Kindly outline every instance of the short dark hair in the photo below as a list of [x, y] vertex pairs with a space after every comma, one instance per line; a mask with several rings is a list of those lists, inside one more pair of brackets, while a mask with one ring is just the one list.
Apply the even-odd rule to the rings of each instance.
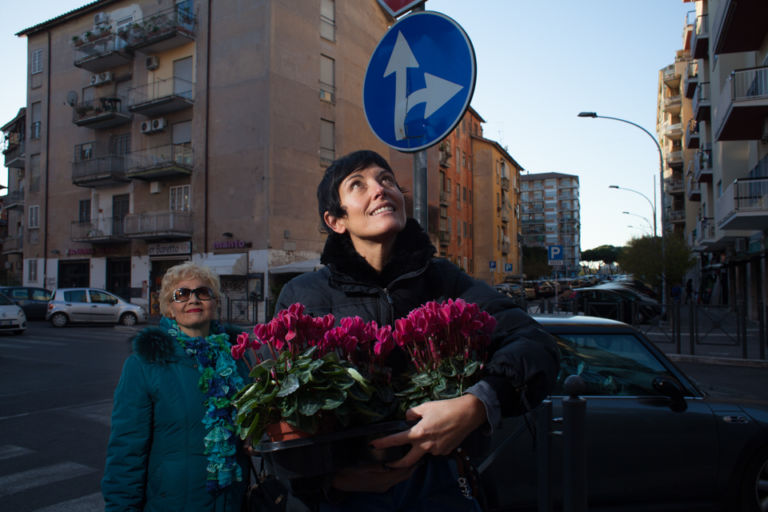
[[341, 204], [339, 193], [339, 187], [344, 179], [353, 172], [375, 165], [383, 169], [393, 172], [388, 162], [379, 154], [370, 150], [359, 150], [343, 156], [332, 162], [325, 172], [322, 179], [317, 188], [318, 210], [321, 228], [327, 231], [324, 215], [326, 211], [335, 217], [343, 217], [347, 214]]

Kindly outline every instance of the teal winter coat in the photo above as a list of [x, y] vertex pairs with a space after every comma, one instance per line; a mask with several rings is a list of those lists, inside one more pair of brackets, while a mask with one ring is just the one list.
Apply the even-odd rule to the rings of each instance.
[[[241, 452], [239, 460], [244, 482], [236, 482], [220, 491], [211, 493], [206, 490], [206, 475], [207, 457], [204, 453], [205, 427], [202, 422], [205, 411], [203, 404], [205, 397], [198, 387], [200, 376], [196, 360], [185, 353], [179, 342], [158, 327], [148, 327], [133, 339], [134, 352], [125, 362], [120, 380], [115, 391], [111, 431], [102, 486], [106, 511], [185, 512], [239, 512], [249, 476], [248, 460]], [[231, 344], [241, 331], [227, 329]], [[248, 370], [238, 365], [239, 372], [246, 378]]]

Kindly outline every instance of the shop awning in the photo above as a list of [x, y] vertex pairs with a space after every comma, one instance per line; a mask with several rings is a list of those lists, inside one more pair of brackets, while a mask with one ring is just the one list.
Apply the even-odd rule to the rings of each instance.
[[215, 274], [228, 276], [232, 275], [237, 276], [245, 276], [247, 273], [247, 253], [233, 253], [231, 254], [215, 254], [205, 257], [200, 263], [200, 265], [209, 267]]
[[273, 274], [292, 273], [302, 273], [311, 272], [320, 268], [323, 266], [318, 258], [308, 260], [296, 262], [280, 266], [270, 268], [269, 272]]

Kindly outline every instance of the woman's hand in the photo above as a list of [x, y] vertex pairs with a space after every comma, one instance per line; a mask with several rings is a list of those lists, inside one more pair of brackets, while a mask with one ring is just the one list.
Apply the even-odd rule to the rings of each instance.
[[334, 475], [332, 482], [333, 487], [342, 491], [351, 492], [362, 492], [381, 493], [385, 492], [395, 485], [410, 478], [417, 467], [409, 467], [397, 469], [392, 469], [382, 464], [375, 464], [355, 467], [342, 470]]
[[408, 410], [406, 414], [406, 420], [419, 420], [409, 430], [390, 435], [370, 442], [374, 448], [380, 449], [408, 444], [412, 445], [411, 450], [402, 458], [386, 465], [391, 468], [411, 468], [427, 453], [435, 455], [449, 455], [473, 431], [486, 421], [486, 412], [483, 404], [475, 395], [467, 394], [460, 397], [444, 400], [427, 402]]

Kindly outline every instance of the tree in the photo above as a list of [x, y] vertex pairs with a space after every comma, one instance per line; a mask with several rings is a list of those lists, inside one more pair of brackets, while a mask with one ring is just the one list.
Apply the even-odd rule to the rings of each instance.
[[622, 247], [617, 247], [610, 245], [602, 245], [592, 249], [586, 250], [581, 252], [581, 261], [592, 261], [596, 262], [601, 261], [608, 265], [615, 263], [619, 258], [624, 248]]
[[543, 276], [549, 276], [552, 271], [552, 267], [548, 265], [547, 252], [546, 248], [540, 247], [529, 247], [523, 246], [523, 266], [524, 272], [528, 279], [536, 279]]
[[695, 260], [682, 237], [678, 235], [668, 234], [665, 238], [665, 258], [666, 266], [662, 265], [661, 252], [661, 238], [649, 236], [632, 239], [624, 249], [618, 260], [622, 268], [636, 278], [646, 282], [657, 290], [661, 288], [661, 277], [663, 270], [666, 274], [666, 280], [668, 284], [681, 283], [686, 272], [694, 264]]

